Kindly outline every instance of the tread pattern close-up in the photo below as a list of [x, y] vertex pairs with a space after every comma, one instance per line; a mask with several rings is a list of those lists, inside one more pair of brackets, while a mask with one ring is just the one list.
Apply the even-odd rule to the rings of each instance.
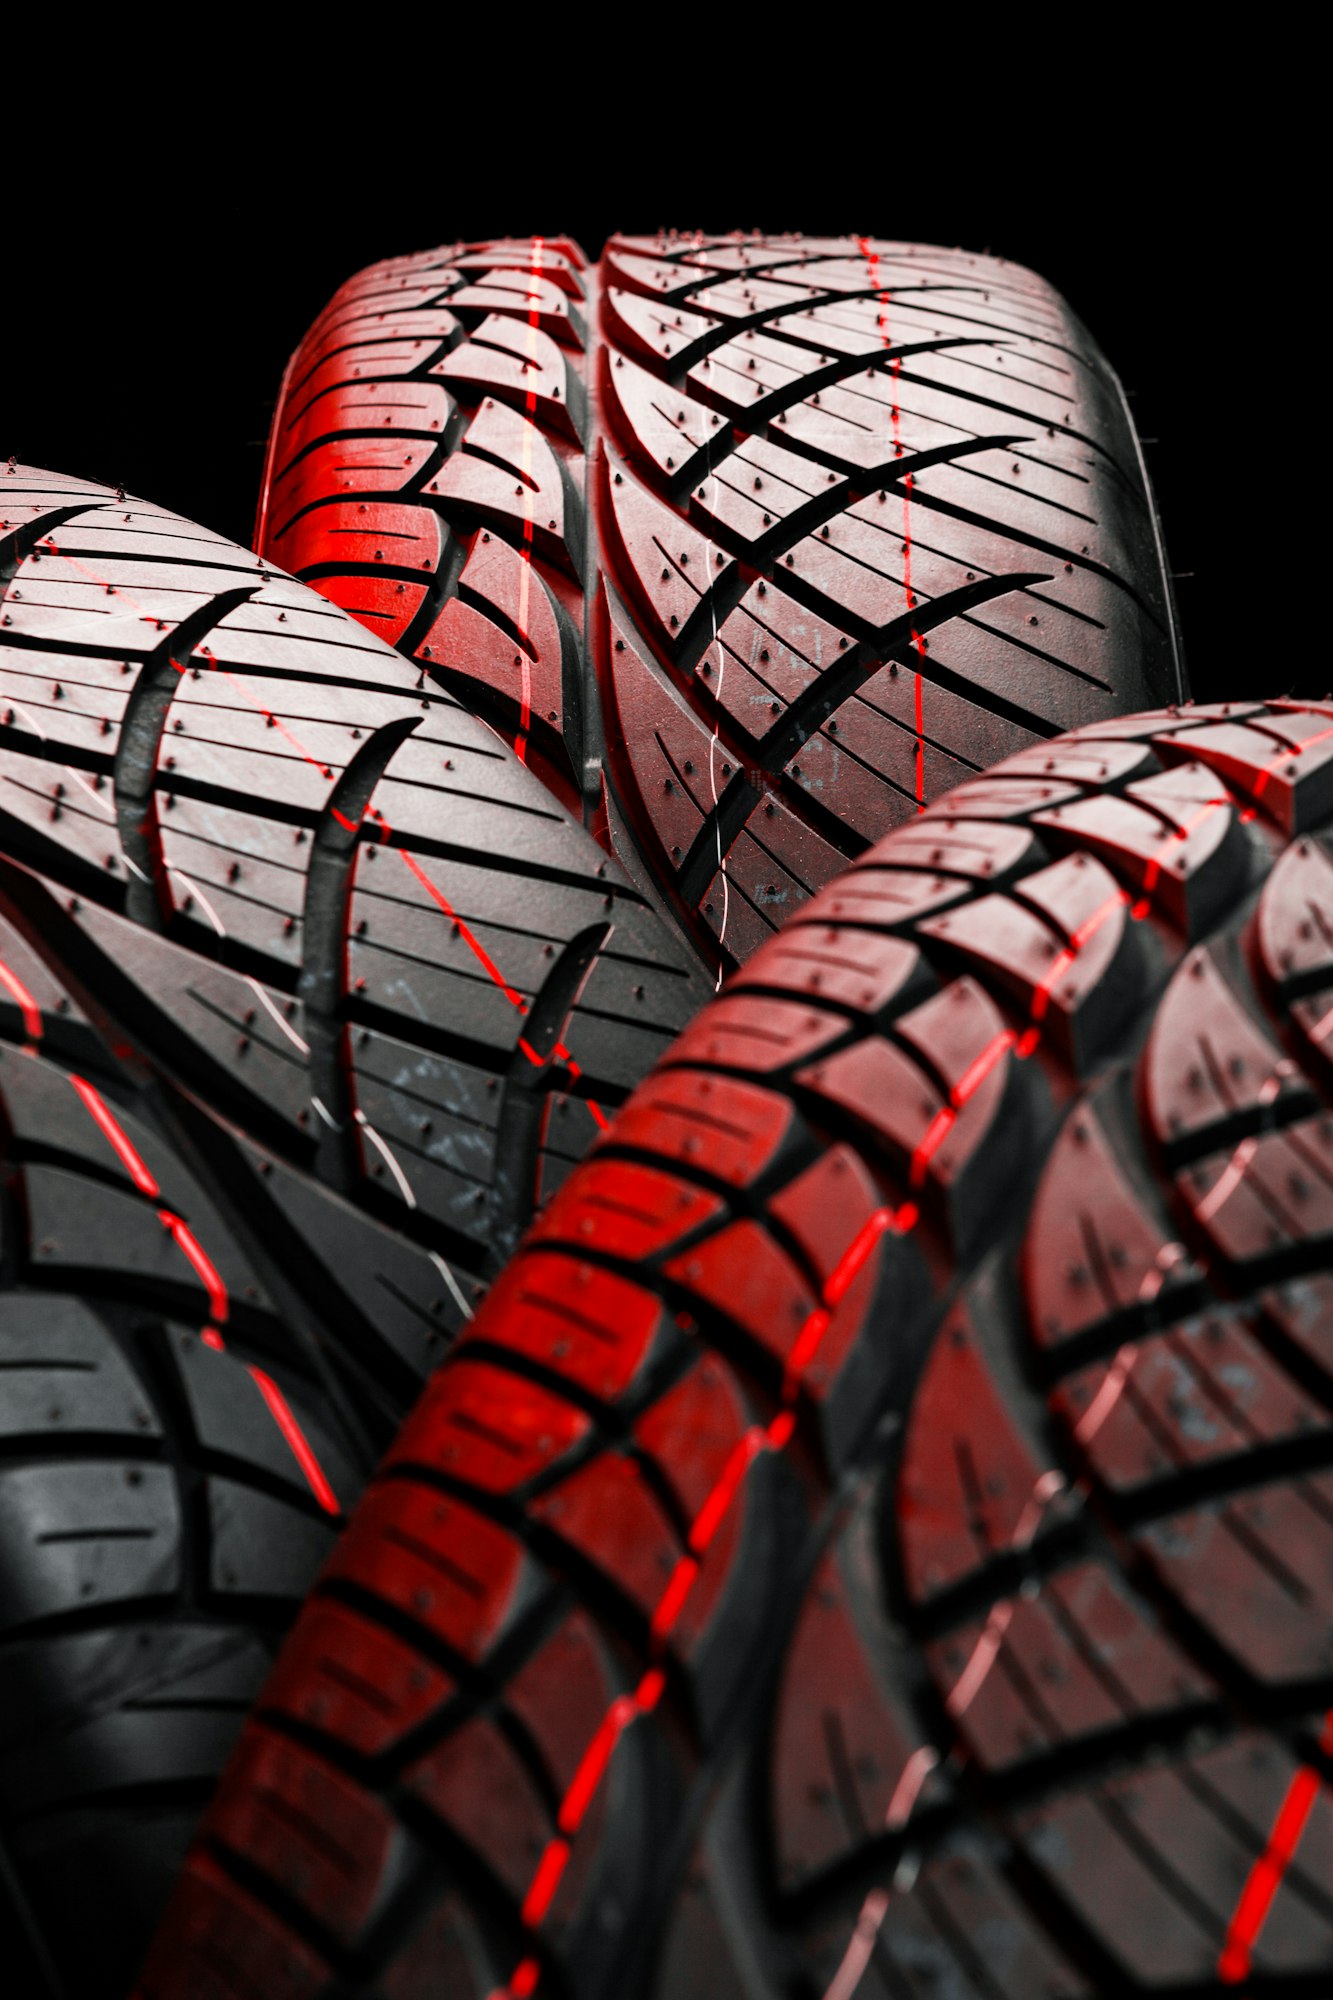
[[272, 427], [258, 527], [258, 547], [361, 620], [498, 729], [681, 926], [715, 973], [741, 962], [815, 889], [946, 788], [1059, 731], [1185, 695], [1170, 585], [1139, 445], [1117, 376], [1063, 301], [1041, 277], [991, 256], [862, 238], [672, 236], [611, 239], [595, 265], [571, 241], [535, 238], [456, 246], [373, 265], [344, 284], [291, 358]]
[[1333, 1945], [1333, 889], [1333, 706], [1254, 702], [1124, 717], [1018, 753], [892, 833], [790, 920], [681, 1037], [546, 1210], [429, 1385], [322, 1575], [247, 1728], [139, 1987], [144, 2000], [413, 2000], [424, 1995], [897, 2000], [1323, 1992]]
[[[336, 606], [225, 539], [120, 491], [11, 464], [0, 475], [0, 1234], [0, 1708], [0, 1919], [32, 1957], [31, 1991], [63, 2000], [124, 1992], [196, 1816], [276, 1641], [328, 1549], [330, 1521], [353, 1498], [430, 1370], [533, 1215], [698, 1004], [708, 982], [642, 893], [489, 728]], [[72, 1873], [96, 1880], [76, 1933], [57, 1916]]]
[[[125, 1992], [232, 1739], [362, 1477], [328, 1422], [323, 1386], [226, 1221], [160, 1128], [142, 1118], [135, 1089], [109, 1048], [8, 924], [0, 921], [7, 990], [24, 1015], [28, 1047], [0, 1047], [0, 1765], [0, 1938], [8, 1990], [25, 1995]], [[79, 1882], [79, 1923], [68, 1922], [70, 1882]]]

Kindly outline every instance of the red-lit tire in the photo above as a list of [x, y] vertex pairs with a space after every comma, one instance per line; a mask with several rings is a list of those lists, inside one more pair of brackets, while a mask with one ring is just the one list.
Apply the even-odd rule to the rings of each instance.
[[1274, 703], [1140, 715], [1023, 753], [895, 832], [798, 915], [683, 1035], [549, 1208], [427, 1389], [314, 1591], [245, 1732], [141, 1983], [142, 2000], [426, 2000], [550, 1994], [578, 2000], [945, 1994], [966, 2000], [1322, 1989], [1333, 1975], [1333, 1725], [1333, 708]]
[[228, 1747], [339, 1521], [436, 1359], [541, 1199], [697, 1005], [704, 983], [630, 882], [490, 732], [325, 600], [209, 532], [107, 488], [13, 466], [0, 474], [0, 1940], [7, 1993], [122, 2000]]
[[1039, 276], [989, 255], [857, 238], [675, 236], [612, 239], [595, 265], [571, 241], [529, 238], [456, 245], [371, 266], [342, 286], [289, 362], [271, 433], [259, 519], [259, 548], [384, 635], [438, 684], [493, 721], [682, 928], [711, 970], [741, 962], [801, 902], [918, 805], [1004, 756], [1070, 728], [1185, 695], [1167, 575], [1143, 459], [1117, 376], [1069, 308]]

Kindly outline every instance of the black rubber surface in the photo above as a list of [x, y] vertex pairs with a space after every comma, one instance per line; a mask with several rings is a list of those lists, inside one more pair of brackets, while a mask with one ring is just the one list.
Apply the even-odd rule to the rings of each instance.
[[151, 505], [88, 483], [13, 466], [0, 473], [0, 1139], [0, 1909], [17, 1993], [120, 1996], [243, 1711], [348, 1502], [522, 1227], [697, 1003], [704, 986], [641, 895], [492, 733], [344, 614], [254, 556]]

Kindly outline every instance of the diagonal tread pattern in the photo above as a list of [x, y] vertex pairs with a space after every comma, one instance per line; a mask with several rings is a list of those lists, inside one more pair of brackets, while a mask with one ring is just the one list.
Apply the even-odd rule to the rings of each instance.
[[[486, 725], [326, 597], [160, 508], [101, 486], [13, 465], [0, 473], [0, 1150], [0, 1510], [4, 1531], [0, 1680], [12, 1725], [0, 1746], [0, 1936], [13, 1926], [42, 1998], [124, 1993], [235, 1731], [348, 1503], [514, 1240], [698, 1004], [706, 982], [644, 895]], [[60, 1885], [72, 1871], [98, 1879], [86, 1927], [60, 1922]], [[562, 630], [526, 620], [559, 669]], [[386, 568], [390, 597], [409, 566], [402, 542]], [[435, 514], [398, 525], [433, 538]]]
[[[1281, 761], [1302, 741], [1315, 807], [1191, 755], [1234, 717], [1185, 707], [1090, 728], [1019, 753], [890, 834], [798, 913], [683, 1035], [551, 1205], [424, 1394], [251, 1727], [312, 1746], [368, 1810], [387, 1810], [435, 1887], [409, 1915], [337, 1940], [295, 1860], [238, 1856], [207, 1826], [141, 1985], [146, 2000], [188, 1993], [201, 1933], [223, 1954], [238, 1950], [252, 1896], [323, 1962], [308, 1991], [431, 1992], [431, 1926], [461, 1901], [490, 1942], [464, 1993], [724, 1994], [805, 1992], [839, 2000], [912, 1981], [986, 2000], [1275, 1985], [1314, 1991], [1333, 1958], [1329, 1713], [1333, 1708], [1333, 1373], [1328, 1081], [1296, 1010], [1330, 978], [1322, 893], [1333, 836], [1314, 750], [1333, 738], [1333, 709], [1252, 706], [1242, 719]], [[426, 1827], [403, 1800], [403, 1761], [360, 1757], [361, 1716], [311, 1726], [311, 1649], [364, 1675], [376, 1641], [438, 1670], [445, 1620], [466, 1634], [473, 1701], [413, 1709], [412, 1752], [436, 1758], [482, 1715], [498, 1731], [529, 1660], [565, 1658], [524, 1727], [564, 1735], [564, 1778], [542, 1824], [525, 1778]], [[456, 1575], [402, 1570], [388, 1517], [423, 1565], [463, 1510], [477, 1519], [475, 1554]], [[501, 1824], [531, 1865], [506, 1882], [469, 1845]], [[357, 1626], [340, 1623], [355, 1578]]]
[[853, 856], [942, 792], [1030, 743], [1185, 691], [1159, 534], [1126, 404], [1112, 370], [1060, 299], [1039, 278], [986, 256], [887, 241], [677, 236], [611, 239], [594, 265], [571, 243], [537, 237], [451, 246], [374, 265], [346, 283], [293, 356], [271, 435], [258, 545], [371, 626], [501, 732], [653, 894], [715, 973], [736, 965]]

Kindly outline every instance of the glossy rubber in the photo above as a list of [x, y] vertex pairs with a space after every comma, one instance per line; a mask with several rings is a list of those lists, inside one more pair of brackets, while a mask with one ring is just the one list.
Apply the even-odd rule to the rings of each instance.
[[0, 1947], [35, 1995], [123, 1995], [204, 1799], [272, 1651], [331, 1541], [330, 1530], [529, 1217], [701, 999], [706, 985], [645, 898], [488, 729], [335, 606], [218, 536], [108, 488], [14, 466], [0, 470], [0, 1724]]
[[713, 973], [739, 963], [811, 893], [923, 802], [1025, 745], [1185, 692], [1159, 532], [1135, 431], [1115, 373], [1067, 306], [1040, 276], [992, 257], [865, 238], [613, 237], [594, 266], [571, 241], [534, 238], [453, 246], [372, 266], [341, 287], [289, 363], [270, 438], [257, 546], [366, 623], [501, 731], [683, 929]]
[[426, 1995], [845, 2000], [1319, 1991], [1330, 1975], [1333, 1735], [1333, 707], [1272, 703], [1136, 715], [1022, 752], [897, 830], [808, 905], [689, 1028], [562, 1189], [431, 1383], [311, 1596], [242, 1740], [141, 1983], [142, 2000], [425, 2000]]

